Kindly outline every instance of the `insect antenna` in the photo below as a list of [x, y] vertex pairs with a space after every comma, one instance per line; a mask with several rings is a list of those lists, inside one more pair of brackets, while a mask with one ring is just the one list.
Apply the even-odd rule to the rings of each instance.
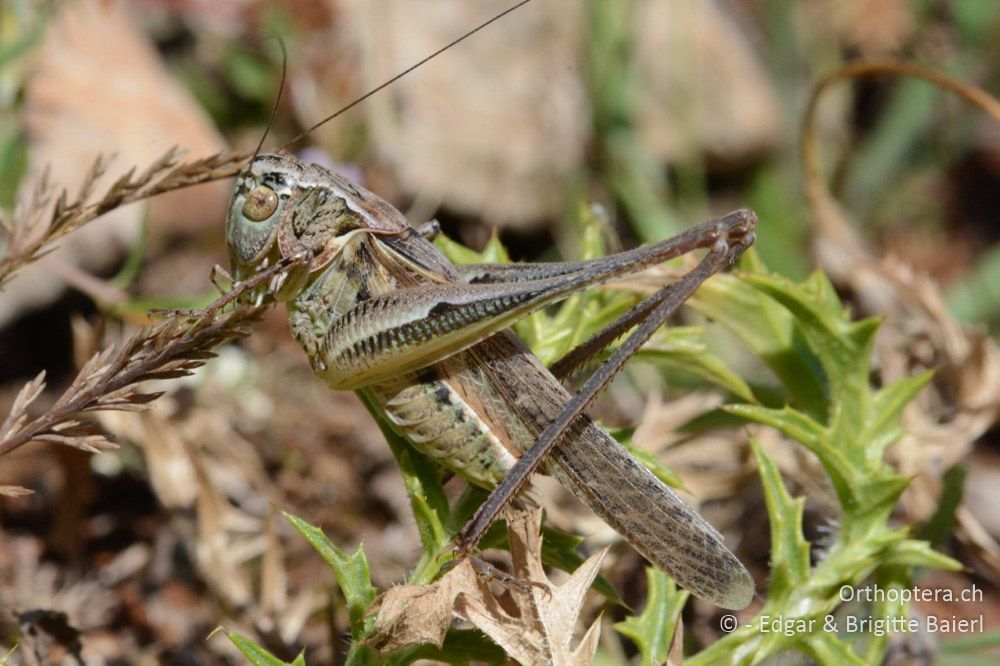
[[287, 148], [300, 140], [318, 128], [359, 104], [438, 56], [478, 32], [530, 2], [532, 0], [520, 0], [520, 1], [463, 34], [400, 72], [301, 132], [285, 144], [282, 148]]
[[259, 142], [250, 159], [248, 164], [252, 164], [260, 152], [272, 126], [280, 103], [283, 90], [285, 85], [287, 72], [287, 51], [283, 40], [277, 35], [271, 35], [277, 42], [280, 48], [282, 57], [282, 63], [281, 76], [278, 91], [270, 113], [269, 118]]

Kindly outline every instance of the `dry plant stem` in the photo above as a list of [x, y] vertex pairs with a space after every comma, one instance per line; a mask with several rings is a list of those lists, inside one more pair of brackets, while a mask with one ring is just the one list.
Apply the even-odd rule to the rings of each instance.
[[827, 216], [823, 214], [833, 201], [822, 170], [817, 123], [819, 101], [828, 90], [841, 81], [874, 76], [896, 76], [917, 78], [954, 93], [987, 113], [995, 120], [1000, 121], [1000, 101], [980, 88], [957, 80], [942, 72], [921, 65], [888, 59], [856, 61], [844, 66], [821, 79], [812, 91], [804, 118], [801, 135], [800, 157], [805, 169], [806, 195], [815, 217], [822, 225]]
[[234, 176], [248, 157], [248, 153], [218, 154], [177, 165], [179, 150], [173, 147], [136, 177], [134, 167], [116, 180], [99, 199], [88, 204], [97, 181], [106, 171], [111, 159], [98, 156], [85, 177], [78, 193], [70, 202], [67, 190], [62, 190], [51, 211], [47, 212], [54, 193], [46, 173], [42, 177], [26, 205], [9, 221], [0, 216], [0, 239], [4, 246], [4, 255], [0, 260], [0, 287], [20, 268], [44, 255], [49, 245], [112, 209], [169, 191]]
[[265, 305], [238, 305], [227, 313], [222, 310], [256, 288], [309, 259], [309, 255], [305, 253], [284, 260], [240, 283], [203, 310], [172, 313], [165, 321], [147, 326], [124, 342], [117, 351], [111, 348], [96, 354], [86, 363], [70, 386], [46, 413], [27, 423], [26, 409], [44, 388], [44, 371], [26, 385], [18, 395], [11, 411], [0, 428], [0, 457], [32, 441], [51, 441], [94, 452], [111, 443], [91, 425], [76, 420], [76, 416], [87, 411], [110, 410], [136, 411], [162, 394], [144, 394], [133, 390], [136, 384], [145, 380], [173, 378], [188, 375], [212, 356], [212, 349], [226, 341], [246, 334], [246, 327], [259, 317]]

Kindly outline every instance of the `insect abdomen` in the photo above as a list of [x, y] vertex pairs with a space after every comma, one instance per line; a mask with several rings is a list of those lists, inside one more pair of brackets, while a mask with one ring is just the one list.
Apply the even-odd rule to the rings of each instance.
[[516, 461], [478, 414], [467, 404], [448, 382], [429, 373], [419, 373], [424, 377], [411, 375], [390, 384], [380, 384], [370, 389], [372, 395], [383, 409], [386, 417], [400, 434], [409, 440], [414, 447], [480, 487], [491, 488], [499, 483]]

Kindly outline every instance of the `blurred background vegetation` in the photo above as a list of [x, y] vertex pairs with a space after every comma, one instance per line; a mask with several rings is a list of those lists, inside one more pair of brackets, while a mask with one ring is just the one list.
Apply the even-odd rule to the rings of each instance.
[[[769, 268], [799, 280], [818, 266], [828, 271], [854, 314], [895, 318], [914, 356], [884, 356], [882, 367], [944, 369], [930, 407], [943, 453], [912, 472], [929, 474], [929, 500], [905, 505], [910, 518], [932, 514], [945, 470], [973, 461], [964, 496], [981, 532], [955, 535], [984, 583], [1000, 572], [995, 501], [998, 364], [991, 335], [1000, 321], [1000, 125], [966, 103], [921, 81], [879, 76], [840, 84], [821, 100], [817, 122], [829, 187], [844, 212], [832, 233], [806, 201], [799, 139], [809, 94], [819, 79], [855, 58], [896, 58], [928, 65], [990, 92], [1000, 85], [1000, 4], [935, 0], [544, 1], [531, 3], [288, 149], [347, 174], [399, 207], [414, 224], [437, 217], [449, 236], [480, 250], [494, 230], [515, 260], [577, 259], [592, 216], [578, 212], [594, 202], [606, 210], [605, 243], [612, 248], [659, 240], [712, 215], [747, 206], [759, 214], [757, 253]], [[278, 654], [292, 655], [308, 644], [312, 660], [335, 659], [347, 620], [324, 590], [315, 588], [316, 564], [307, 547], [274, 522], [267, 502], [308, 518], [345, 545], [364, 540], [379, 587], [395, 582], [413, 559], [415, 541], [405, 493], [384, 443], [353, 396], [332, 394], [314, 380], [276, 311], [257, 332], [137, 420], [114, 414], [100, 420], [126, 446], [99, 457], [37, 444], [3, 460], [0, 481], [36, 491], [0, 507], [0, 609], [61, 608], [101, 653], [191, 664], [232, 658], [232, 646], [204, 635], [219, 622], [245, 627]], [[257, 145], [281, 84], [284, 45], [288, 75], [264, 150], [280, 149], [292, 136], [505, 7], [503, 1], [357, 0], [66, 2], [7, 0], [0, 5], [0, 207], [12, 212], [44, 174], [73, 191], [99, 153], [116, 155], [104, 184], [134, 165], [140, 169], [175, 144], [194, 157]], [[75, 234], [0, 291], [0, 404], [7, 406], [24, 381], [46, 368], [54, 396], [105, 334], [144, 321], [148, 308], [204, 304], [214, 292], [207, 279], [213, 263], [225, 263], [223, 224], [230, 183], [215, 183], [122, 209]], [[602, 413], [612, 422], [634, 423], [643, 413], [649, 377], [618, 388]], [[641, 599], [641, 566], [635, 557], [618, 572], [626, 601]], [[0, 619], [0, 643], [18, 632], [17, 614]], [[885, 278], [865, 294], [866, 270]], [[692, 630], [707, 643], [713, 632], [706, 622]], [[897, 295], [920, 294], [919, 308]]]

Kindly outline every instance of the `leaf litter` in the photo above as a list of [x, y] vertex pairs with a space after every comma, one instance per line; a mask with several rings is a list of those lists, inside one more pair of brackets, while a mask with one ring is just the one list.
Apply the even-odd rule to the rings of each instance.
[[390, 651], [409, 646], [429, 643], [440, 647], [454, 619], [462, 620], [476, 627], [496, 642], [512, 658], [523, 664], [551, 664], [562, 666], [590, 664], [597, 647], [601, 621], [598, 616], [578, 641], [574, 640], [577, 623], [584, 608], [584, 600], [607, 554], [607, 548], [592, 555], [561, 584], [556, 585], [548, 578], [541, 560], [541, 508], [508, 510], [508, 529], [513, 577], [528, 584], [507, 584], [504, 593], [497, 595], [469, 559], [463, 559], [436, 582], [426, 585], [404, 585], [391, 588], [379, 600], [374, 634], [368, 641], [380, 650]]

